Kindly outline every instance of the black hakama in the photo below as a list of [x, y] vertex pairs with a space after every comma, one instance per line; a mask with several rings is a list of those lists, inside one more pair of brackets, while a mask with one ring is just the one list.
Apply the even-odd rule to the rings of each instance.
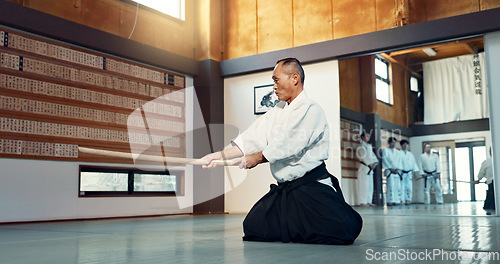
[[[292, 181], [271, 185], [271, 190], [256, 203], [245, 218], [243, 225], [245, 235], [242, 240], [249, 241], [274, 241], [321, 244], [352, 244], [359, 234], [362, 228], [362, 218], [352, 207], [345, 202], [337, 179], [327, 171], [324, 163], [301, 177]], [[328, 186], [316, 180], [331, 178], [335, 190]]]
[[495, 210], [495, 206], [494, 189], [494, 182], [491, 182], [488, 186], [486, 197], [483, 208], [485, 210]]

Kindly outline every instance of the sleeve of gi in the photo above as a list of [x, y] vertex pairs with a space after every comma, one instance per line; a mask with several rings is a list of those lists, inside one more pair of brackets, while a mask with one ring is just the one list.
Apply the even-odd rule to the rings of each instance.
[[245, 155], [256, 153], [262, 151], [267, 144], [267, 130], [269, 115], [272, 110], [267, 112], [253, 123], [243, 132], [237, 137], [232, 142], [237, 145], [243, 153]]
[[325, 136], [327, 136], [328, 125], [322, 109], [319, 105], [304, 103], [293, 110], [293, 111], [290, 115], [290, 119], [276, 137], [268, 140], [267, 144], [262, 151], [262, 153], [269, 162], [274, 162], [295, 156], [298, 156], [315, 144]]
[[387, 169], [396, 168], [397, 168], [393, 163], [393, 155], [390, 155], [388, 148], [385, 148], [382, 152], [382, 164], [383, 168]]
[[487, 163], [485, 159], [481, 165], [480, 169], [478, 173], [478, 181], [479, 181], [484, 178], [486, 177], [486, 173]]
[[434, 158], [435, 162], [436, 173], [441, 173], [440, 159], [438, 155], [436, 154], [434, 154]]

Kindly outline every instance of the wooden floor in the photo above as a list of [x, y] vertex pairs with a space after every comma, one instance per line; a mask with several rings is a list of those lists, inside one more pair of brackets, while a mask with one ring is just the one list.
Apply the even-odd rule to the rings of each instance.
[[[473, 216], [469, 214], [457, 215], [457, 212], [467, 212], [472, 210], [457, 210], [461, 205], [446, 205], [426, 206], [419, 205], [373, 208], [356, 208], [363, 216], [364, 224], [362, 233], [352, 246], [340, 246], [245, 242], [241, 241], [243, 215], [183, 216], [174, 216], [150, 218], [65, 222], [30, 224], [0, 225], [0, 264], [57, 263], [155, 263], [313, 263], [369, 263], [380, 258], [379, 263], [402, 262], [412, 258], [425, 257], [426, 259], [413, 263], [427, 263], [433, 260], [451, 259], [459, 253], [463, 261], [454, 260], [449, 263], [499, 263], [500, 239], [500, 218], [489, 216]], [[390, 258], [392, 253], [391, 261], [383, 260], [384, 256]], [[486, 255], [492, 251], [497, 253], [495, 262], [495, 254]], [[473, 260], [474, 256], [481, 257], [481, 260]], [[471, 204], [463, 204], [462, 207], [471, 207]]]

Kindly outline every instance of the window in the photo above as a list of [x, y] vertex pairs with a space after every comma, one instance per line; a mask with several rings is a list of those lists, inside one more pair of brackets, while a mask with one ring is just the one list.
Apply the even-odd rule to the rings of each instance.
[[134, 195], [183, 195], [182, 184], [184, 173], [181, 171], [146, 171], [134, 169], [120, 168], [109, 168], [80, 166], [80, 179], [79, 196], [111, 196]]
[[185, 0], [128, 0], [123, 0], [126, 2], [133, 2], [155, 10], [173, 17], [179, 19], [183, 21], [185, 20]]
[[389, 76], [389, 66], [388, 62], [379, 57], [375, 57], [375, 64], [376, 86], [376, 98], [381, 101], [388, 104], [392, 104], [392, 100], [390, 83]]
[[417, 92], [418, 94], [419, 90], [418, 83], [418, 79], [416, 77], [412, 76], [410, 78], [410, 90], [414, 92]]

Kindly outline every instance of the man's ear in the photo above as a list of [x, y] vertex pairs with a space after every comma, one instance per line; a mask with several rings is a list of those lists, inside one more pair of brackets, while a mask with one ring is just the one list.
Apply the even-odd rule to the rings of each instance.
[[297, 73], [293, 73], [292, 76], [293, 80], [293, 84], [296, 85], [299, 83], [299, 78], [300, 78], [298, 74]]

